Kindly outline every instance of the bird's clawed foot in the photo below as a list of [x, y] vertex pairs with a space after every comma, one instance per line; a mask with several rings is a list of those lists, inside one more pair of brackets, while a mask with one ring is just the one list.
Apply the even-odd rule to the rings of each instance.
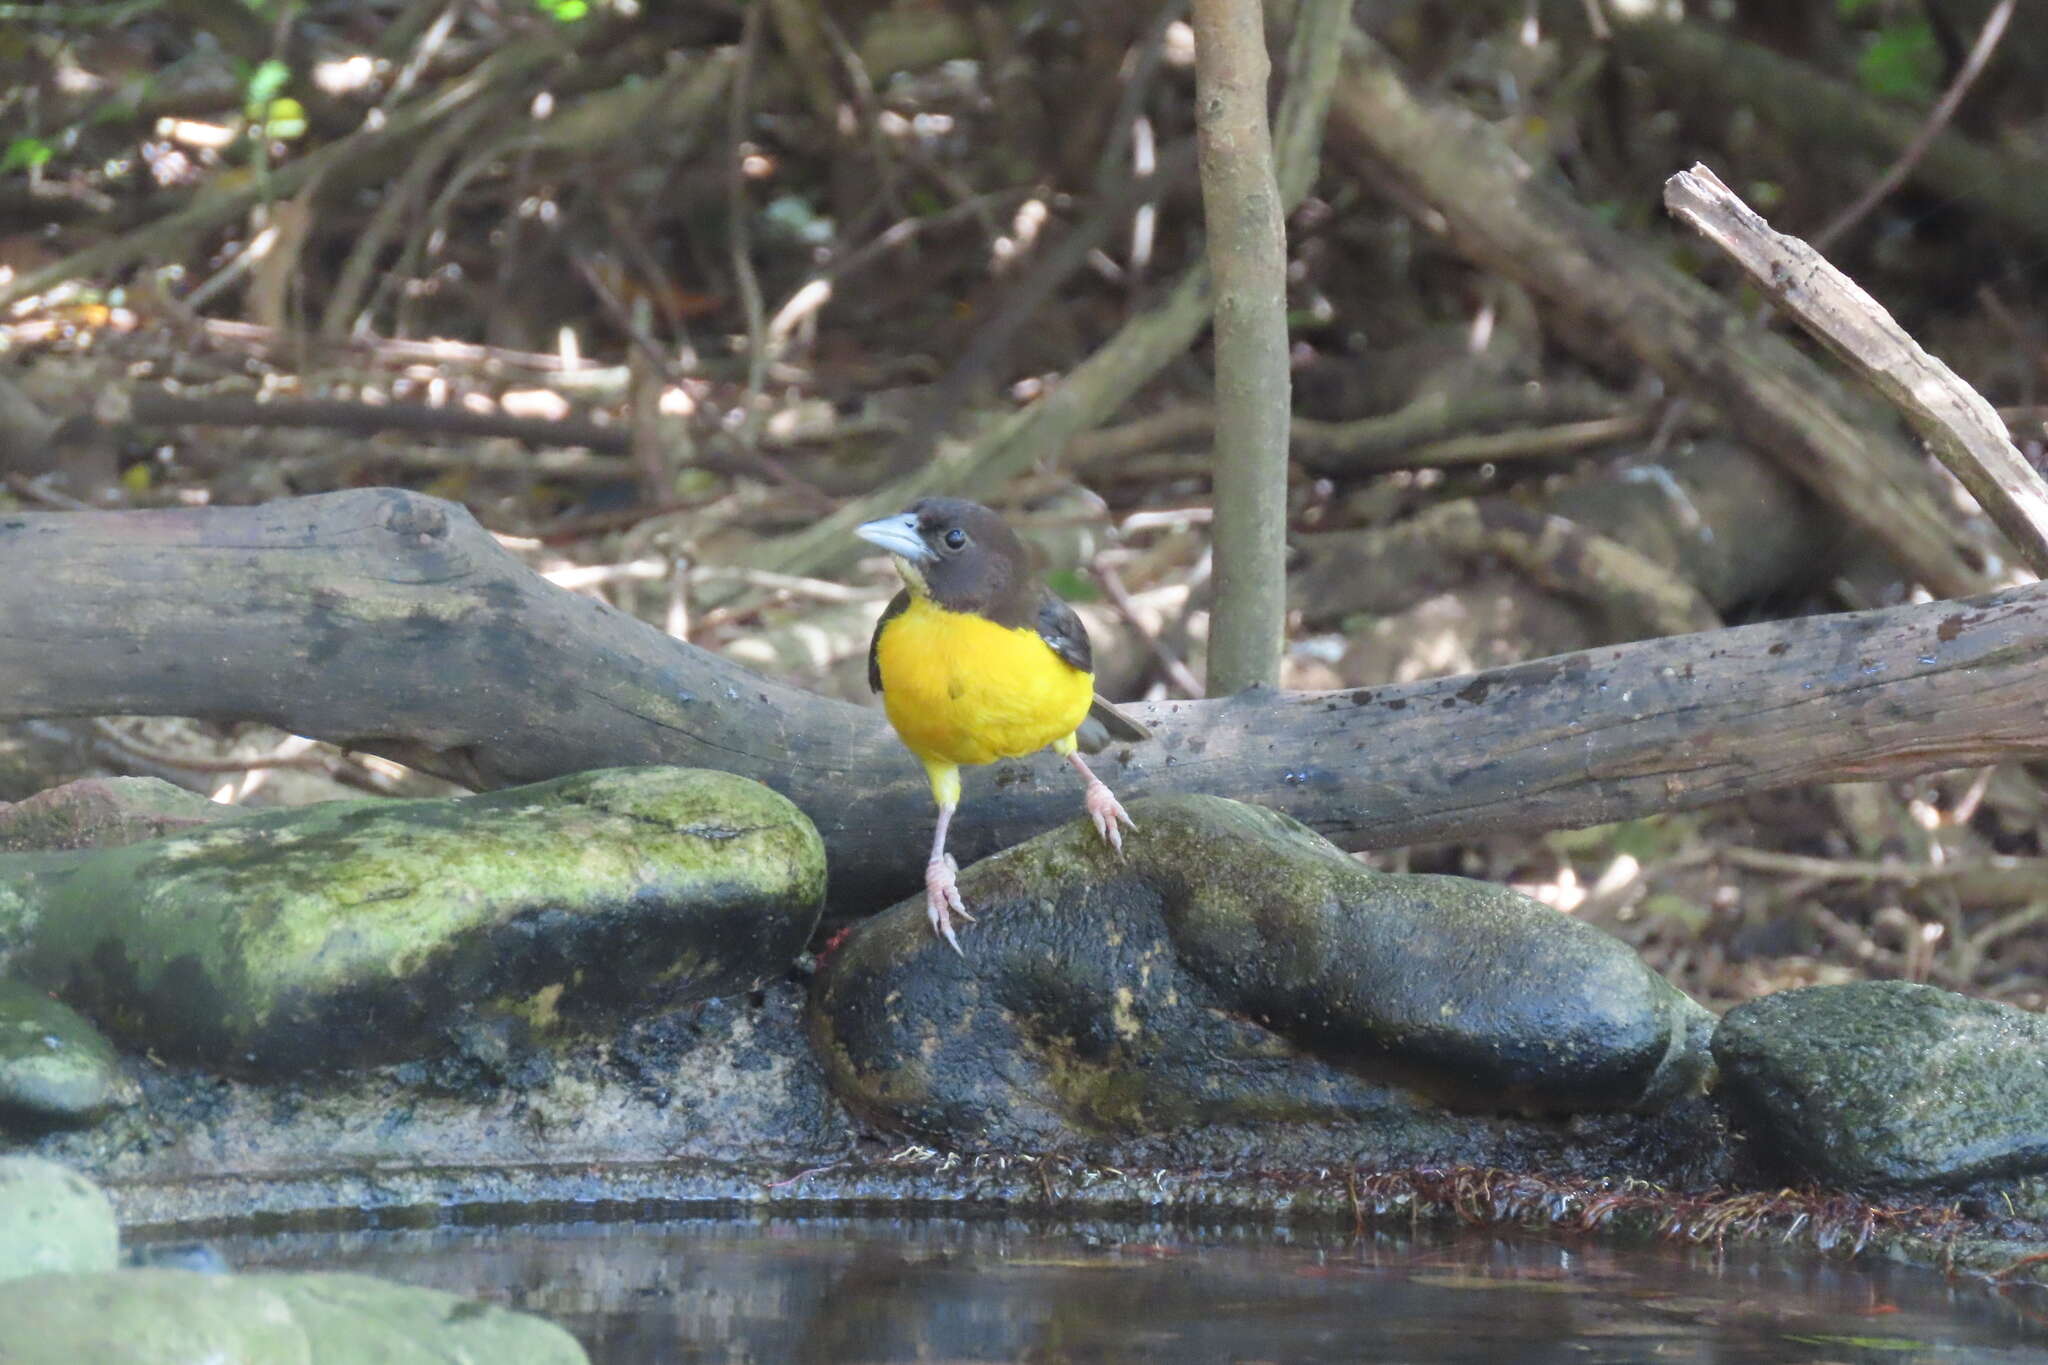
[[1084, 796], [1084, 804], [1087, 812], [1101, 837], [1121, 854], [1122, 848], [1122, 828], [1136, 829], [1135, 823], [1105, 783], [1091, 777]]
[[952, 855], [946, 854], [927, 861], [926, 878], [928, 917], [934, 932], [951, 946], [955, 952], [964, 956], [951, 922], [952, 914], [971, 921], [974, 917], [967, 912], [957, 886], [957, 864]]

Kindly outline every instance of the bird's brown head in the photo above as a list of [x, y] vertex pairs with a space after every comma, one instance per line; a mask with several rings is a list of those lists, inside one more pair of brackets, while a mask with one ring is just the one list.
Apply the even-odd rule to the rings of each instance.
[[936, 497], [918, 500], [899, 515], [865, 523], [857, 528], [857, 535], [890, 552], [909, 590], [948, 610], [979, 613], [1012, 625], [1029, 613], [1035, 595], [1026, 546], [992, 509], [964, 499]]

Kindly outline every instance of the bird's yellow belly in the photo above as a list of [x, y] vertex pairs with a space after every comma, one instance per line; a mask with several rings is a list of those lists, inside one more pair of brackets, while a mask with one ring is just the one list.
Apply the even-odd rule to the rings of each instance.
[[1093, 675], [1067, 665], [1033, 629], [1004, 627], [975, 614], [949, 612], [916, 598], [883, 632], [876, 649], [887, 716], [907, 747], [922, 759], [969, 766], [1029, 754], [1073, 733], [1086, 717], [1093, 696]]

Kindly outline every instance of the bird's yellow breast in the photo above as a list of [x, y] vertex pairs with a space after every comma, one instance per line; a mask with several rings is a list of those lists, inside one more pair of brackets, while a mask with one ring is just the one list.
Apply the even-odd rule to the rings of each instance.
[[1093, 693], [1093, 675], [1063, 661], [1033, 628], [1007, 628], [976, 614], [946, 611], [925, 598], [913, 596], [905, 610], [884, 625], [876, 649], [886, 713], [903, 742], [920, 758], [967, 766], [1028, 754], [1072, 734], [1087, 716]]

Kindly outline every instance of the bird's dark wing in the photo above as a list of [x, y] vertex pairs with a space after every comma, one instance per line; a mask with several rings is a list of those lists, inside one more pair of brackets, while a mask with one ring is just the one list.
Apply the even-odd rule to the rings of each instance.
[[883, 689], [878, 653], [879, 643], [883, 632], [890, 620], [904, 612], [909, 605], [910, 595], [907, 588], [898, 592], [890, 601], [879, 618], [872, 636], [867, 661], [867, 675], [872, 693], [880, 693]]
[[1065, 663], [1082, 672], [1092, 672], [1092, 648], [1084, 625], [1071, 606], [1048, 590], [1042, 595], [1036, 616], [1036, 629], [1040, 636]]
[[[1082, 672], [1092, 672], [1092, 649], [1084, 624], [1070, 606], [1048, 590], [1041, 599], [1036, 622], [1038, 634], [1064, 662]], [[1077, 733], [1082, 749], [1097, 753], [1111, 741], [1141, 742], [1152, 737], [1149, 729], [1121, 712], [1098, 695], [1093, 698], [1088, 718]]]

